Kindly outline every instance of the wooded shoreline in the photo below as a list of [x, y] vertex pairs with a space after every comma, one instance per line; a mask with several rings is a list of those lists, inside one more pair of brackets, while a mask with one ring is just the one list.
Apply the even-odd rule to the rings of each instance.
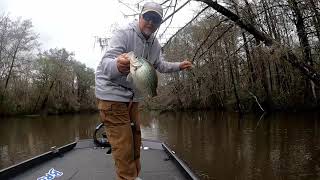
[[[289, 0], [263, 0], [250, 2], [245, 0], [240, 2], [228, 1], [222, 6], [215, 1], [201, 0], [204, 4], [199, 5], [199, 10], [195, 17], [185, 26], [180, 29], [163, 45], [163, 53], [166, 61], [175, 62], [188, 58], [194, 65], [192, 70], [169, 74], [164, 74], [160, 76], [158, 88], [158, 97], [144, 100], [144, 107], [148, 109], [176, 110], [211, 109], [215, 110], [234, 111], [241, 113], [253, 112], [296, 111], [320, 111], [320, 88], [317, 80], [320, 70], [320, 18], [319, 2], [312, 0], [305, 1]], [[52, 49], [40, 51], [39, 36], [33, 29], [32, 20], [15, 19], [7, 15], [0, 15], [0, 116], [26, 114], [58, 114], [96, 110], [96, 101], [94, 93], [94, 70], [81, 63], [74, 58], [74, 54], [64, 49]]]

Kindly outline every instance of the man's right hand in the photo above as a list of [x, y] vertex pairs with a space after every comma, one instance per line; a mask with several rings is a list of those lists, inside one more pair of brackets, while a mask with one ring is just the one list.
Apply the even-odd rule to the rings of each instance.
[[130, 61], [128, 57], [127, 58], [127, 53], [126, 53], [119, 55], [117, 58], [117, 65], [118, 71], [124, 74], [128, 74], [130, 70]]

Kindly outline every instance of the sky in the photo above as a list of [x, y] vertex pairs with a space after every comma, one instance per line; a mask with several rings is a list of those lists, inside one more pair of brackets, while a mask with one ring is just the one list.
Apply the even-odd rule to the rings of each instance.
[[[99, 62], [103, 53], [97, 43], [95, 43], [96, 37], [103, 37], [110, 36], [110, 31], [115, 23], [120, 25], [120, 26], [131, 21], [134, 17], [125, 18], [122, 14], [134, 14], [135, 12], [122, 3], [117, 0], [0, 0], [0, 14], [8, 14], [12, 19], [20, 17], [23, 19], [31, 19], [34, 27], [34, 32], [39, 34], [39, 41], [43, 50], [47, 50], [51, 48], [66, 48], [66, 50], [75, 54], [75, 59], [83, 63], [88, 67], [95, 69]], [[173, 20], [172, 27], [181, 27], [192, 18], [193, 12], [190, 8], [195, 6], [191, 3], [184, 8], [182, 12], [177, 13]], [[167, 34], [169, 35], [174, 33], [177, 28], [170, 28]], [[137, 9], [134, 5], [128, 3], [128, 6]], [[133, 2], [128, 0], [122, 0], [125, 2]], [[180, 5], [184, 2], [183, 0]]]

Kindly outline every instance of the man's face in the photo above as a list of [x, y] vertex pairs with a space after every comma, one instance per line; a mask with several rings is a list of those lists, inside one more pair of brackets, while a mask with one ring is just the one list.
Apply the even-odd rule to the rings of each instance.
[[150, 37], [151, 34], [155, 32], [160, 25], [162, 20], [161, 19], [161, 18], [157, 13], [153, 12], [147, 12], [140, 16], [139, 22], [139, 26], [141, 31], [146, 37]]

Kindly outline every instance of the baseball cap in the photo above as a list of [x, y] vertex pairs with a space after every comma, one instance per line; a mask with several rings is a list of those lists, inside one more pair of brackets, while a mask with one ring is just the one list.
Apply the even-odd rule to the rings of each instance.
[[158, 14], [161, 18], [162, 20], [163, 16], [163, 10], [160, 4], [153, 2], [147, 2], [143, 5], [141, 13], [142, 15], [148, 12], [154, 12]]

